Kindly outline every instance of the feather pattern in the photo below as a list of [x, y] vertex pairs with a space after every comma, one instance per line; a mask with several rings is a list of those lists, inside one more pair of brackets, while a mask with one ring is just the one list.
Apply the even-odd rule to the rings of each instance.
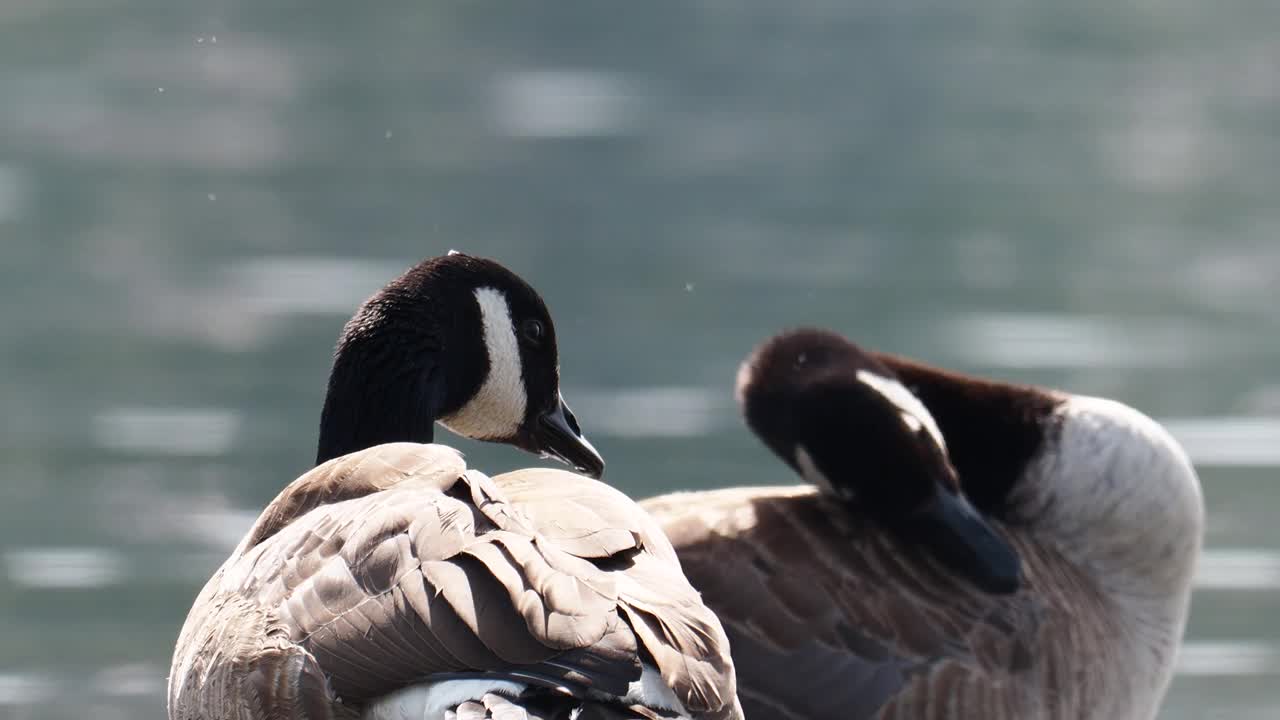
[[750, 718], [893, 718], [923, 720], [1128, 717], [1099, 711], [1094, 699], [1124, 694], [1126, 678], [1105, 655], [1090, 663], [1056, 663], [1054, 656], [1079, 657], [1112, 647], [1118, 632], [1100, 589], [1052, 548], [1015, 533], [1011, 538], [1027, 564], [1027, 588], [1011, 596], [988, 595], [957, 579], [932, 560], [901, 545], [810, 487], [736, 489], [666, 496], [645, 502], [646, 509], [662, 522], [679, 550], [684, 569], [722, 621], [733, 645], [744, 711]]
[[622, 494], [596, 481], [558, 470], [532, 469], [492, 478], [466, 468], [458, 452], [438, 445], [390, 444], [334, 459], [297, 479], [272, 502], [238, 548], [202, 590], [180, 636], [170, 681], [169, 710], [171, 719], [222, 718], [245, 720], [358, 717], [370, 704], [396, 690], [455, 672], [517, 677], [537, 691], [538, 703], [521, 710], [521, 701], [494, 695], [461, 703], [449, 717], [557, 718], [575, 707], [578, 718], [648, 717], [613, 708], [586, 712], [585, 699], [621, 698], [641, 675], [641, 661], [655, 663], [690, 717], [737, 718], [734, 678], [723, 630], [681, 573], [672, 548], [655, 524]]

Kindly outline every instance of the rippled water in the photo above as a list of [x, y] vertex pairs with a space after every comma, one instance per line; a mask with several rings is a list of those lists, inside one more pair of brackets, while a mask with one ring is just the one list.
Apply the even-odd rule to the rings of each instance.
[[[559, 322], [567, 396], [610, 465], [609, 479], [637, 496], [683, 487], [786, 482], [790, 476], [740, 427], [729, 391], [737, 361], [768, 332], [799, 322], [831, 325], [870, 344], [970, 370], [1120, 398], [1167, 422], [1198, 463], [1209, 509], [1208, 544], [1186, 646], [1163, 718], [1272, 718], [1280, 714], [1280, 533], [1274, 520], [1280, 452], [1280, 241], [1280, 124], [1280, 51], [1274, 41], [1280, 5], [1237, 0], [1215, 3], [829, 3], [465, 4], [386, 1], [375, 11], [327, 0], [298, 3], [12, 0], [0, 5], [0, 215], [0, 463], [0, 718], [159, 718], [171, 644], [194, 593], [277, 489], [308, 466], [332, 340], [356, 302], [412, 261], [453, 247], [501, 258], [544, 291]], [[529, 462], [511, 450], [458, 441], [474, 464], [495, 472]]]

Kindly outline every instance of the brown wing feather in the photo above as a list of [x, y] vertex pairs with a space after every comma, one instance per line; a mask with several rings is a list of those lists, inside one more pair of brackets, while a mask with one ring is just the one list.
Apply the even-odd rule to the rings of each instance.
[[234, 554], [239, 555], [270, 537], [314, 508], [361, 497], [383, 490], [411, 478], [419, 483], [443, 489], [453, 484], [466, 468], [461, 454], [447, 446], [397, 443], [382, 446], [375, 452], [352, 453], [321, 465], [291, 483], [268, 505]]
[[[723, 631], [682, 575], [673, 551], [651, 520], [623, 495], [595, 481], [559, 471], [527, 471], [493, 479], [465, 469], [458, 454], [440, 446], [386, 445], [332, 461], [297, 480], [268, 508], [242, 544], [201, 593], [179, 641], [170, 691], [171, 717], [340, 718], [373, 699], [437, 673], [514, 670], [619, 695], [639, 676], [641, 659], [651, 656], [691, 709], [715, 718], [733, 710], [733, 675]], [[483, 716], [506, 717], [509, 709], [486, 708]], [[458, 718], [479, 711], [459, 707]]]
[[894, 543], [874, 527], [807, 488], [748, 488], [666, 496], [641, 503], [664, 527], [679, 555], [686, 575], [721, 619], [732, 645], [745, 715], [755, 720], [824, 720], [835, 717], [958, 720], [962, 718], [1063, 718], [1088, 716], [1078, 702], [1098, 680], [1079, 668], [1067, 678], [1043, 650], [1050, 643], [1067, 654], [1089, 645], [1088, 638], [1109, 631], [1096, 623], [1074, 622], [1070, 609], [1054, 603], [1056, 598], [1070, 598], [1076, 613], [1097, 618], [1108, 614], [1082, 611], [1078, 604], [1099, 596], [1058, 554], [1015, 533], [1013, 538], [1026, 563], [1031, 590], [1000, 598], [980, 593], [930, 561]]
[[621, 492], [609, 486], [571, 473], [550, 469], [527, 469], [494, 477], [494, 481], [511, 502], [525, 513], [547, 540], [577, 557], [610, 558], [622, 571], [613, 574], [620, 609], [629, 626], [685, 708], [697, 713], [724, 713], [727, 718], [740, 711], [736, 707], [736, 684], [727, 639], [720, 623], [681, 571], [676, 553], [657, 522]]

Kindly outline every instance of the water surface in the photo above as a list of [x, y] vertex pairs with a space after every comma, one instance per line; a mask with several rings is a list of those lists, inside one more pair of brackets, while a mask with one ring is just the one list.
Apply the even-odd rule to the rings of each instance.
[[[737, 361], [770, 331], [801, 322], [832, 326], [871, 345], [978, 372], [1119, 398], [1166, 422], [1198, 462], [1209, 511], [1208, 544], [1180, 669], [1161, 719], [1274, 718], [1280, 711], [1280, 532], [1274, 520], [1280, 447], [1280, 312], [1274, 298], [1280, 267], [1280, 124], [1279, 5], [1238, 0], [1215, 3], [829, 3], [437, 3], [391, 0], [376, 9], [328, 0], [301, 3], [11, 0], [0, 7], [0, 398], [0, 627], [0, 718], [162, 718], [162, 689], [176, 632], [195, 592], [278, 488], [308, 466], [333, 338], [356, 302], [412, 261], [453, 247], [502, 259], [544, 291], [558, 320], [567, 396], [609, 464], [609, 479], [636, 496], [683, 488], [791, 481], [788, 473], [741, 428], [729, 392]], [[529, 462], [511, 450], [458, 441], [474, 464], [494, 472]]]

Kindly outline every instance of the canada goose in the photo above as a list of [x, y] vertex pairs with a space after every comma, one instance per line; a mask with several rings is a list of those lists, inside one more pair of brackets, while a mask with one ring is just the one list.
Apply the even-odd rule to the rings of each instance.
[[[818, 487], [755, 487], [672, 494], [642, 502], [669, 535], [687, 576], [723, 623], [731, 641], [744, 712], [752, 720], [825, 720], [836, 717], [915, 720], [1108, 718], [1147, 720], [1155, 716], [1168, 685], [1187, 619], [1192, 579], [1202, 542], [1205, 515], [1198, 479], [1185, 453], [1160, 425], [1137, 411], [1114, 401], [978, 379], [883, 353], [866, 353], [833, 332], [805, 329], [782, 334], [759, 347], [741, 367], [735, 390], [749, 425], [771, 449]], [[938, 535], [912, 534], [910, 521], [886, 533], [881, 511], [906, 497], [927, 515], [936, 499], [890, 462], [912, 467], [908, 452], [945, 452], [969, 500], [998, 526], [1021, 561], [1021, 587], [1013, 594], [986, 592], [980, 554], [937, 552]], [[889, 402], [869, 402], [867, 386]]]
[[431, 442], [435, 420], [460, 434], [555, 456], [598, 478], [604, 466], [560, 396], [555, 331], [546, 307], [533, 288], [493, 261], [455, 254], [424, 261], [371, 297], [345, 326], [336, 350], [321, 422], [316, 468], [291, 483], [268, 505], [244, 539], [198, 595], [176, 644], [166, 701], [170, 720], [468, 719], [629, 720], [668, 718], [741, 718], [724, 630], [682, 575], [672, 547], [652, 520], [622, 493], [592, 479], [561, 470], [527, 469], [490, 478], [466, 466], [458, 452]]

